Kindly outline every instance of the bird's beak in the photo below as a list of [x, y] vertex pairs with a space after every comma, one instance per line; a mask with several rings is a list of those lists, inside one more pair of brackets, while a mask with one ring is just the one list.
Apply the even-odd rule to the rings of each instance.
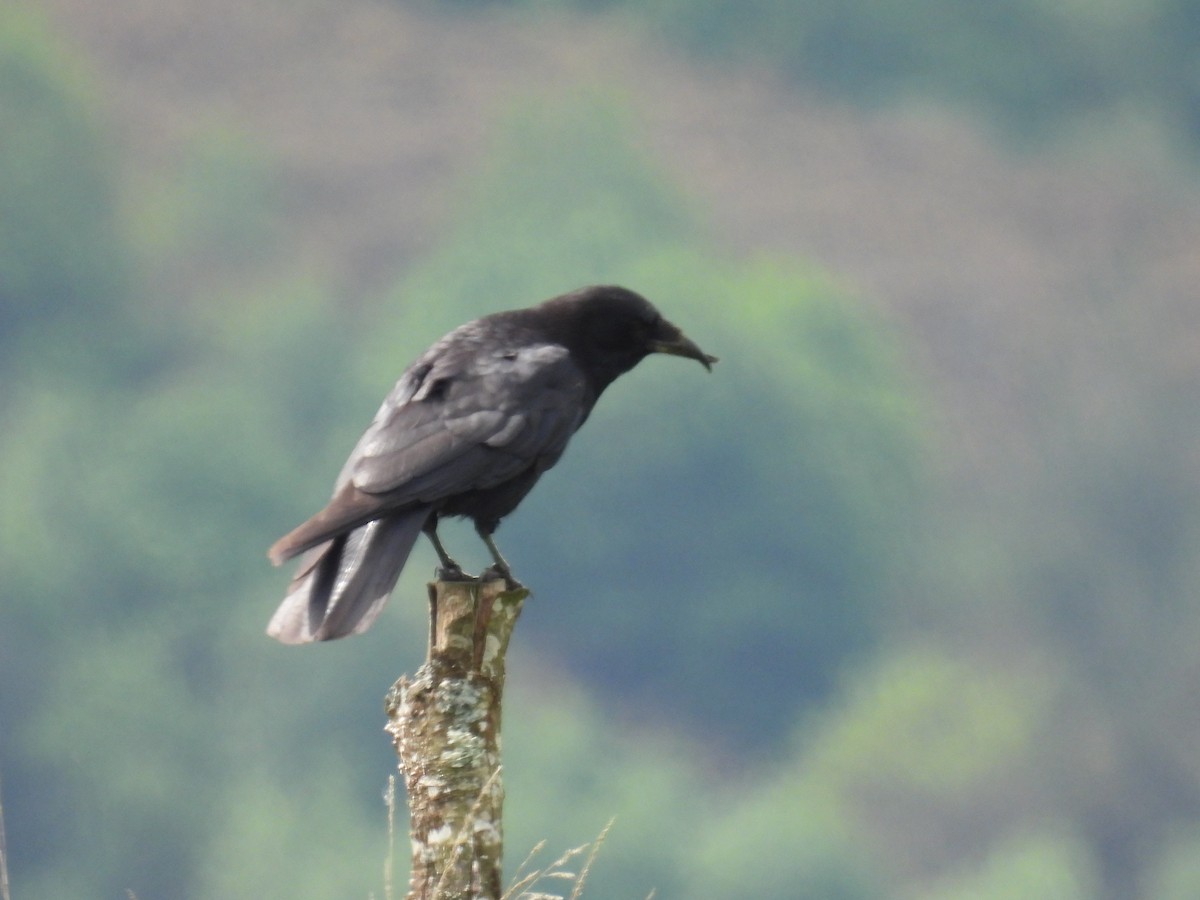
[[710, 372], [712, 365], [718, 362], [718, 358], [705, 353], [692, 341], [685, 336], [676, 326], [664, 321], [661, 326], [659, 335], [650, 341], [650, 350], [654, 353], [661, 353], [693, 359], [698, 361]]

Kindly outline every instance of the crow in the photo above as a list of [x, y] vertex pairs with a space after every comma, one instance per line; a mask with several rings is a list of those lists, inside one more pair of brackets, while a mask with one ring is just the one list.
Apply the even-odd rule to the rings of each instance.
[[607, 386], [653, 352], [696, 359], [710, 371], [717, 358], [706, 354], [639, 294], [618, 286], [588, 286], [528, 308], [495, 313], [458, 327], [433, 345], [403, 373], [341, 470], [329, 505], [272, 545], [268, 557], [276, 565], [304, 553], [285, 598], [268, 624], [267, 633], [287, 645], [328, 640], [366, 631], [382, 610], [420, 533], [427, 534], [440, 560], [439, 579], [466, 578], [437, 537], [437, 523], [442, 516], [469, 517], [493, 558], [495, 575], [516, 583], [492, 536], [502, 519], [513, 511], [545, 471], [554, 465]]

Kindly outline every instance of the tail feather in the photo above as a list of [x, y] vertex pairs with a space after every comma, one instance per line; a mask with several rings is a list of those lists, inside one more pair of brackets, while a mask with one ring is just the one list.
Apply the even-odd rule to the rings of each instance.
[[272, 563], [277, 566], [289, 559], [326, 542], [336, 540], [337, 536], [362, 526], [383, 515], [380, 497], [363, 492], [348, 483], [338, 489], [328, 505], [318, 513], [278, 540], [267, 553]]
[[374, 622], [391, 592], [429, 515], [429, 509], [414, 509], [375, 520], [309, 550], [303, 557], [286, 596], [267, 626], [267, 633], [283, 643], [294, 644], [328, 640], [366, 631]]

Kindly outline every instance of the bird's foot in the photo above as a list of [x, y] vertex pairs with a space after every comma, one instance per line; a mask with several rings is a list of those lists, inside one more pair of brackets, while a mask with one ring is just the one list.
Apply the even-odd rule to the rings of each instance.
[[525, 589], [524, 585], [515, 579], [510, 571], [505, 567], [501, 567], [496, 565], [492, 565], [485, 569], [480, 573], [479, 580], [483, 582], [502, 579], [505, 581], [507, 590], [512, 591]]
[[472, 582], [480, 579], [467, 573], [457, 564], [439, 566], [435, 568], [435, 580], [442, 582]]

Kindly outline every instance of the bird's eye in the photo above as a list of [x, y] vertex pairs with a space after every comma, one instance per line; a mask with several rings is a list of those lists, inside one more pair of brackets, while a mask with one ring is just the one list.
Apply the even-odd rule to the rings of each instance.
[[592, 342], [601, 349], [612, 351], [621, 350], [636, 344], [644, 335], [644, 323], [639, 320], [628, 317], [607, 317], [594, 324], [590, 332]]

